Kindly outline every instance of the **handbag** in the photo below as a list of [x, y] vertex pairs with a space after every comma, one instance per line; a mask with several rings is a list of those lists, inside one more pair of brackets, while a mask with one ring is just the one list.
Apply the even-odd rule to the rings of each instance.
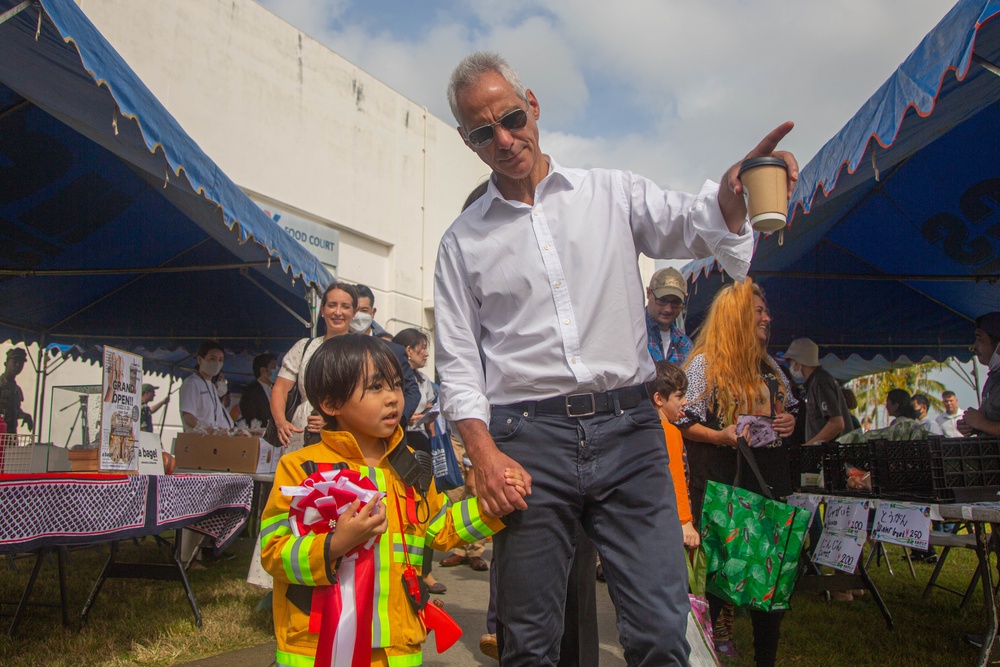
[[[291, 422], [297, 409], [302, 402], [302, 396], [299, 390], [299, 386], [298, 377], [286, 396], [285, 416], [286, 420]], [[272, 418], [269, 422], [264, 434], [263, 439], [268, 443], [275, 447], [282, 447], [282, 445], [277, 430], [276, 421]], [[315, 338], [310, 338], [307, 342], [303, 349], [299, 364], [299, 373], [305, 372], [302, 367], [306, 351]]]
[[[774, 500], [746, 443], [740, 442], [738, 446], [738, 465], [734, 486], [711, 481], [707, 482], [701, 520], [703, 546], [706, 558], [706, 591], [733, 604], [763, 611], [776, 611], [788, 609], [797, 573], [799, 559], [808, 528], [810, 513], [806, 510]], [[767, 497], [735, 486], [739, 481], [741, 460], [746, 461]]]
[[433, 423], [428, 425], [428, 429], [435, 484], [436, 488], [441, 492], [464, 486], [464, 479], [451, 442], [450, 433], [447, 428], [447, 422], [441, 417]]

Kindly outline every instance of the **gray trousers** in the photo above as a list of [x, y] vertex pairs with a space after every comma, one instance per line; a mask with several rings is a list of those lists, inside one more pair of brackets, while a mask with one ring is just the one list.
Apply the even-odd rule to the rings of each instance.
[[682, 537], [661, 422], [651, 404], [645, 402], [627, 411], [576, 418], [537, 414], [530, 407], [494, 406], [489, 429], [500, 450], [521, 464], [532, 476], [532, 495], [527, 498], [528, 509], [506, 517], [507, 528], [494, 536], [498, 584], [497, 615], [504, 634], [502, 666], [553, 666], [558, 664], [567, 582], [581, 525], [598, 550], [617, 615], [617, 626], [628, 666], [686, 665], [689, 648], [685, 636], [689, 607]]

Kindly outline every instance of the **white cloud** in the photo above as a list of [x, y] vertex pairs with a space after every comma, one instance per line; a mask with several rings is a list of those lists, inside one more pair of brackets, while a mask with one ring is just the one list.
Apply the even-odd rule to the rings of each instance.
[[[506, 55], [541, 102], [542, 147], [565, 165], [611, 166], [630, 169], [671, 187], [697, 189], [705, 178], [718, 179], [724, 169], [752, 148], [771, 129], [786, 119], [796, 120], [796, 128], [783, 145], [804, 163], [842, 126], [949, 9], [938, 0], [843, 0], [821, 3], [792, 0], [627, 0], [618, 3], [601, 0], [510, 0], [499, 12], [496, 7], [458, 1], [427, 3], [426, 25], [408, 35], [385, 22], [383, 3], [350, 4], [354, 13], [371, 11], [363, 25], [345, 23], [347, 0], [268, 0], [262, 4], [444, 120], [451, 120], [444, 96], [450, 70], [464, 54], [476, 49], [493, 49]], [[597, 117], [608, 131], [579, 129]]]

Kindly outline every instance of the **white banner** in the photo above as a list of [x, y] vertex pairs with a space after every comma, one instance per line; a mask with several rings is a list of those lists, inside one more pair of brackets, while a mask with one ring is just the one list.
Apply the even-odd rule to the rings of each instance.
[[136, 446], [139, 439], [139, 424], [143, 370], [141, 357], [106, 346], [104, 352], [102, 395], [100, 462], [100, 470], [129, 471], [137, 470]]

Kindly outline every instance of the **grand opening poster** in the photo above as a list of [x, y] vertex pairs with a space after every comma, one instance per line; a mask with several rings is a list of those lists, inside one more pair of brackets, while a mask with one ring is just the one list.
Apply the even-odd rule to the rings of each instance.
[[136, 445], [139, 439], [142, 378], [143, 374], [141, 357], [106, 346], [104, 352], [101, 425], [100, 470], [133, 471], [137, 469]]

